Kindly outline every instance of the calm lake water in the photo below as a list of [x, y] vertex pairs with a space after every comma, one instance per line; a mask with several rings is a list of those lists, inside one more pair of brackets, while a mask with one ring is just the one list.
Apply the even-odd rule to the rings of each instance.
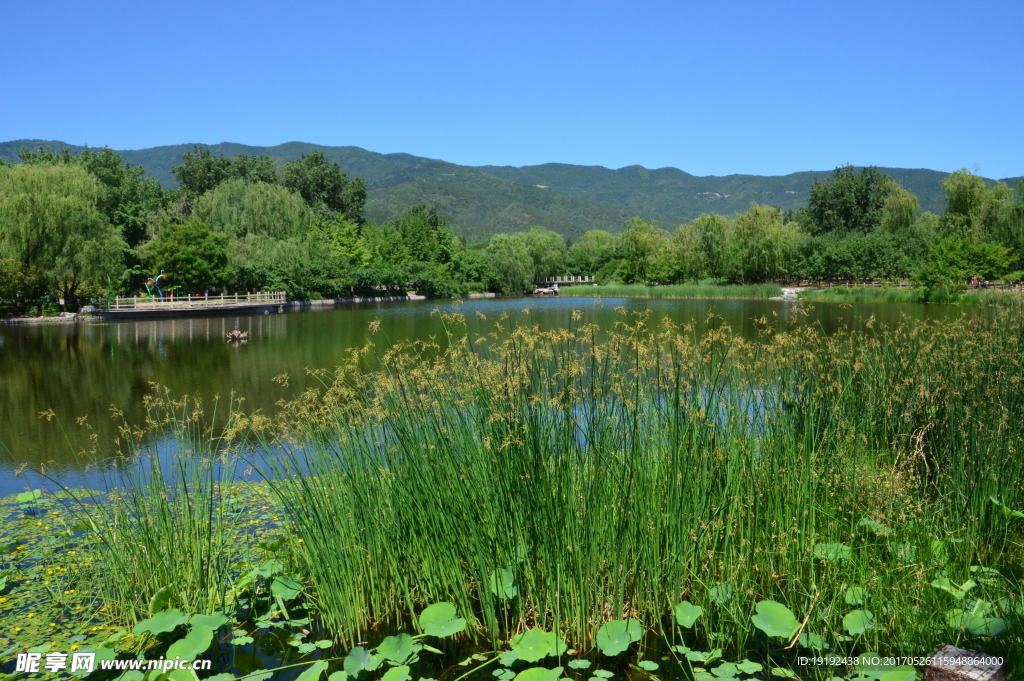
[[[370, 341], [369, 324], [379, 318], [381, 333], [373, 338], [377, 342], [434, 338], [443, 343], [444, 331], [437, 309], [464, 313], [470, 332], [489, 332], [500, 315], [507, 312], [514, 322], [537, 324], [542, 330], [568, 326], [573, 309], [583, 312], [581, 323], [596, 323], [608, 330], [623, 317], [614, 308], [621, 307], [634, 312], [651, 311], [652, 322], [667, 316], [677, 323], [692, 321], [701, 327], [712, 310], [737, 332], [753, 337], [756, 332], [754, 318], [776, 319], [776, 325], [818, 323], [828, 332], [847, 326], [858, 326], [871, 315], [881, 324], [899, 324], [902, 318], [947, 318], [961, 315], [988, 316], [988, 310], [920, 304], [814, 304], [807, 315], [794, 315], [794, 303], [778, 301], [596, 299], [563, 297], [478, 299], [456, 304], [449, 301], [417, 301], [337, 306], [331, 309], [270, 315], [63, 325], [0, 326], [0, 496], [41, 485], [38, 476], [15, 476], [24, 463], [36, 471], [41, 467], [67, 485], [80, 484], [82, 465], [75, 453], [87, 445], [89, 432], [97, 434], [100, 443], [112, 443], [123, 420], [112, 417], [112, 407], [122, 410], [127, 423], [140, 423], [143, 417], [142, 400], [155, 384], [169, 388], [175, 395], [201, 395], [207, 404], [216, 395], [224, 401], [233, 393], [244, 398], [243, 409], [273, 413], [279, 400], [290, 398], [311, 383], [305, 369], [330, 368], [342, 363], [349, 350]], [[248, 343], [237, 347], [226, 343], [224, 334], [236, 325], [249, 332]], [[285, 372], [292, 377], [291, 387], [285, 388], [271, 379]], [[53, 410], [53, 420], [40, 419], [40, 413]], [[91, 431], [77, 424], [85, 416]]]

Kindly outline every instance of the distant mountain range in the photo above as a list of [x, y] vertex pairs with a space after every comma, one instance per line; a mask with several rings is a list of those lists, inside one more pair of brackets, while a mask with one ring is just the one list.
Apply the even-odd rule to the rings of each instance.
[[[636, 216], [656, 220], [669, 230], [706, 212], [730, 214], [744, 211], [752, 201], [787, 209], [806, 205], [812, 178], [826, 179], [832, 170], [798, 172], [782, 176], [733, 175], [697, 177], [676, 168], [648, 169], [638, 165], [617, 169], [554, 163], [524, 167], [498, 166], [465, 166], [401, 153], [382, 154], [351, 146], [336, 147], [292, 142], [266, 148], [225, 142], [208, 146], [212, 153], [230, 156], [241, 153], [271, 156], [282, 163], [319, 150], [351, 176], [363, 177], [369, 189], [367, 216], [381, 222], [413, 205], [423, 203], [434, 206], [449, 218], [458, 232], [474, 242], [496, 233], [519, 230], [534, 225], [543, 225], [575, 240], [589, 229], [620, 230], [625, 220]], [[943, 209], [942, 181], [948, 173], [925, 169], [879, 168], [919, 197], [923, 209], [937, 212]], [[170, 170], [193, 145], [185, 144], [117, 152], [132, 165], [141, 165], [167, 188], [177, 186]], [[45, 146], [57, 151], [65, 147], [79, 153], [84, 147], [58, 141], [17, 140], [0, 143], [0, 158], [16, 162], [19, 149]], [[1006, 178], [1011, 187], [1020, 178]]]

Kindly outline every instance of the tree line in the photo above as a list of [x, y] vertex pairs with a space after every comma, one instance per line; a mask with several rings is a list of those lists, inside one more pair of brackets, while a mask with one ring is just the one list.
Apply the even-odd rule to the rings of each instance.
[[22, 150], [19, 164], [0, 163], [0, 299], [9, 307], [47, 299], [77, 300], [138, 293], [149, 278], [165, 271], [165, 282], [180, 295], [230, 291], [285, 290], [292, 299], [357, 295], [388, 295], [411, 290], [436, 297], [489, 291], [510, 293], [532, 289], [534, 278], [558, 274], [595, 276], [599, 282], [670, 284], [701, 281], [750, 283], [770, 280], [857, 281], [911, 281], [928, 288], [963, 288], [971, 278], [1020, 280], [1024, 250], [1024, 183], [1013, 189], [961, 170], [945, 179], [946, 209], [939, 215], [921, 211], [917, 198], [874, 168], [838, 167], [828, 179], [812, 183], [808, 207], [789, 211], [752, 203], [746, 212], [732, 216], [708, 213], [671, 231], [636, 217], [621, 231], [591, 230], [574, 243], [540, 225], [468, 245], [437, 210], [421, 204], [381, 224], [365, 219], [366, 185], [317, 152], [280, 165], [269, 157], [240, 155], [228, 158], [198, 146], [171, 169], [180, 187], [166, 191], [140, 167], [132, 167], [110, 149], [82, 151]]

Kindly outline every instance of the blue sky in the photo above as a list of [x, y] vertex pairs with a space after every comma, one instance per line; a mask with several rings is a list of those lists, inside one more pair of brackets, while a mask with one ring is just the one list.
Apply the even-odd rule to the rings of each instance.
[[1024, 8], [1022, 2], [660, 2], [219, 2], [62, 2], [0, 0], [0, 140], [40, 138], [121, 149], [190, 142], [272, 145], [295, 140], [416, 154], [464, 164], [522, 165], [555, 162], [609, 166], [674, 166], [695, 174], [781, 174], [847, 164], [952, 169], [967, 167], [989, 177], [1024, 176]]

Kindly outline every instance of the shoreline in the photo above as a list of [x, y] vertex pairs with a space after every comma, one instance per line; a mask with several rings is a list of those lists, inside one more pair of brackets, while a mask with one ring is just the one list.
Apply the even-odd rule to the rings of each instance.
[[[263, 310], [267, 307], [278, 307], [280, 312], [307, 310], [311, 308], [348, 304], [436, 300], [448, 300], [449, 298], [434, 297], [417, 295], [407, 295], [405, 296], [357, 297], [295, 301], [291, 301], [278, 305], [266, 306], [254, 309]], [[0, 325], [28, 325], [71, 324], [95, 321], [130, 321], [125, 319], [111, 320], [104, 319], [101, 313], [86, 314], [66, 312], [52, 317], [16, 317], [0, 318]], [[505, 297], [505, 294], [491, 293], [475, 293], [457, 297], [463, 299], [481, 299]], [[179, 315], [161, 314], [160, 317], [194, 318], [202, 315]], [[228, 316], [239, 315], [238, 311], [223, 311], [223, 314], [216, 314], [207, 316]], [[153, 317], [141, 315], [137, 319], [150, 319]]]

